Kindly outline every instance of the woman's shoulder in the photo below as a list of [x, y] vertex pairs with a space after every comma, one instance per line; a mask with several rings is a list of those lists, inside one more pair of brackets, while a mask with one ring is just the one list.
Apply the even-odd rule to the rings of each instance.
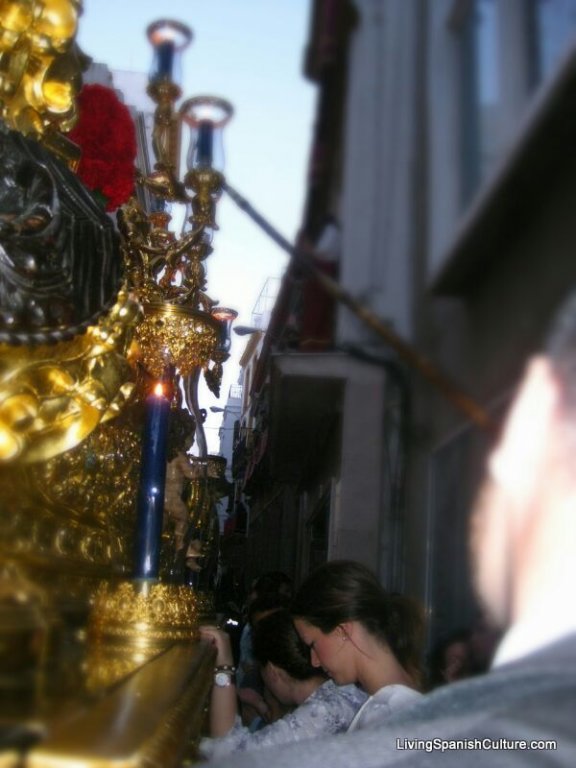
[[422, 693], [402, 684], [395, 684], [385, 686], [380, 689], [372, 696], [372, 700], [376, 703], [387, 704], [392, 708], [401, 707], [418, 699], [423, 695]]
[[348, 730], [377, 727], [387, 720], [392, 713], [410, 706], [422, 697], [421, 693], [406, 686], [398, 684], [385, 686], [372, 695], [366, 702], [359, 712]]
[[325, 682], [317, 688], [310, 698], [319, 701], [331, 702], [338, 701], [346, 702], [352, 706], [359, 708], [368, 698], [367, 694], [355, 685], [337, 685], [330, 679]]
[[354, 717], [367, 699], [366, 694], [354, 685], [338, 686], [332, 680], [328, 680], [318, 687], [299, 708], [286, 718], [298, 719], [304, 718], [312, 724], [313, 729], [320, 733], [336, 733], [347, 730]]

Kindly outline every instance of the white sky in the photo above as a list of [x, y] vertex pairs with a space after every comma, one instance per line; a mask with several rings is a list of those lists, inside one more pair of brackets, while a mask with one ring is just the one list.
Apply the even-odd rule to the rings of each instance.
[[[303, 78], [303, 61], [309, 28], [310, 0], [106, 0], [84, 0], [84, 12], [79, 23], [78, 44], [96, 62], [104, 62], [113, 70], [149, 72], [152, 55], [145, 31], [148, 24], [161, 17], [182, 21], [193, 29], [194, 37], [182, 60], [182, 98], [203, 94], [221, 96], [232, 103], [236, 112], [224, 133], [225, 174], [229, 182], [255, 206], [288, 240], [293, 240], [301, 220], [316, 92], [313, 84]], [[288, 257], [241, 212], [225, 195], [218, 205], [217, 219], [220, 228], [213, 240], [214, 252], [207, 261], [209, 296], [240, 312], [236, 324], [251, 325], [251, 312], [267, 277], [281, 276]], [[238, 379], [238, 361], [247, 339], [233, 335], [232, 357], [226, 364], [220, 400], [204, 389], [201, 394], [201, 408], [225, 404], [230, 384]], [[221, 414], [210, 414], [205, 426], [210, 452], [217, 452]]]

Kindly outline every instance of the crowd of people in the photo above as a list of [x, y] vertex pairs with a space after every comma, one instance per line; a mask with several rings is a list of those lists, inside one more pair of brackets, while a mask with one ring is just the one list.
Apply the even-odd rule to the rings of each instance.
[[[370, 571], [355, 561], [331, 561], [314, 570], [294, 594], [289, 580], [276, 574], [277, 587], [252, 591], [250, 617], [236, 660], [228, 634], [215, 627], [204, 627], [201, 634], [216, 647], [216, 675], [211, 704], [211, 737], [203, 742], [203, 755], [215, 765], [256, 768], [272, 765], [281, 768], [384, 768], [388, 766], [576, 766], [576, 609], [571, 595], [576, 573], [576, 295], [561, 311], [543, 353], [530, 360], [498, 442], [489, 458], [484, 481], [472, 517], [471, 541], [476, 588], [492, 622], [442, 637], [423, 668], [424, 621], [420, 605], [405, 596], [388, 593]], [[243, 700], [257, 715], [242, 711]], [[236, 689], [235, 670], [239, 669], [241, 680]], [[271, 583], [267, 574], [260, 584]]]
[[293, 596], [291, 579], [281, 572], [265, 573], [254, 582], [247, 600], [245, 623], [236, 649], [229, 633], [217, 626], [203, 626], [202, 637], [216, 646], [216, 669], [223, 672], [222, 684], [213, 687], [210, 711], [210, 737], [202, 740], [202, 756], [213, 759], [233, 753], [366, 728], [416, 701], [427, 689], [483, 671], [473, 664], [473, 631], [452, 633], [439, 643], [427, 667], [424, 663], [424, 613], [419, 603], [398, 594], [388, 594], [371, 571], [356, 561], [332, 561], [316, 569]]

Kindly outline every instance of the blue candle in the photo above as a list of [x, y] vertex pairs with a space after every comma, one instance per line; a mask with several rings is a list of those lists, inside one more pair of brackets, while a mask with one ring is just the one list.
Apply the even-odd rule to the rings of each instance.
[[159, 382], [152, 393], [145, 401], [145, 419], [142, 442], [140, 481], [137, 504], [137, 520], [135, 562], [134, 574], [135, 578], [158, 578], [159, 562], [163, 517], [166, 470], [167, 439], [170, 410], [170, 401], [164, 393], [164, 386]]
[[173, 40], [166, 40], [157, 44], [157, 78], [163, 80], [172, 80], [175, 47]]
[[197, 148], [197, 164], [203, 166], [211, 166], [213, 158], [213, 123], [207, 120], [203, 120], [198, 123]]

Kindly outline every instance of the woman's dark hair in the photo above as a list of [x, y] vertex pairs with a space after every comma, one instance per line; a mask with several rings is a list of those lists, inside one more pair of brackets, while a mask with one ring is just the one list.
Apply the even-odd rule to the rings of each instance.
[[270, 594], [263, 594], [255, 598], [249, 605], [247, 615], [248, 622], [252, 625], [256, 624], [255, 619], [259, 614], [265, 615], [279, 609], [287, 609], [290, 604], [290, 600], [285, 596], [275, 593]]
[[291, 578], [283, 572], [279, 571], [269, 571], [254, 579], [250, 590], [254, 592], [259, 596], [265, 594], [282, 594], [286, 596], [291, 597], [293, 593], [293, 583]]
[[301, 640], [295, 628], [290, 613], [285, 609], [279, 609], [259, 620], [254, 629], [253, 642], [253, 653], [256, 660], [263, 666], [270, 662], [287, 672], [291, 677], [300, 680], [305, 680], [321, 675], [321, 671], [311, 665], [309, 650]]
[[376, 577], [368, 568], [354, 561], [339, 560], [326, 563], [312, 572], [298, 590], [291, 606], [291, 612], [294, 617], [302, 619], [327, 634], [347, 621], [357, 621], [369, 632], [389, 647], [398, 661], [419, 686], [422, 681], [422, 655], [424, 639], [424, 621], [421, 606], [415, 601], [399, 594], [389, 593], [381, 586]]

